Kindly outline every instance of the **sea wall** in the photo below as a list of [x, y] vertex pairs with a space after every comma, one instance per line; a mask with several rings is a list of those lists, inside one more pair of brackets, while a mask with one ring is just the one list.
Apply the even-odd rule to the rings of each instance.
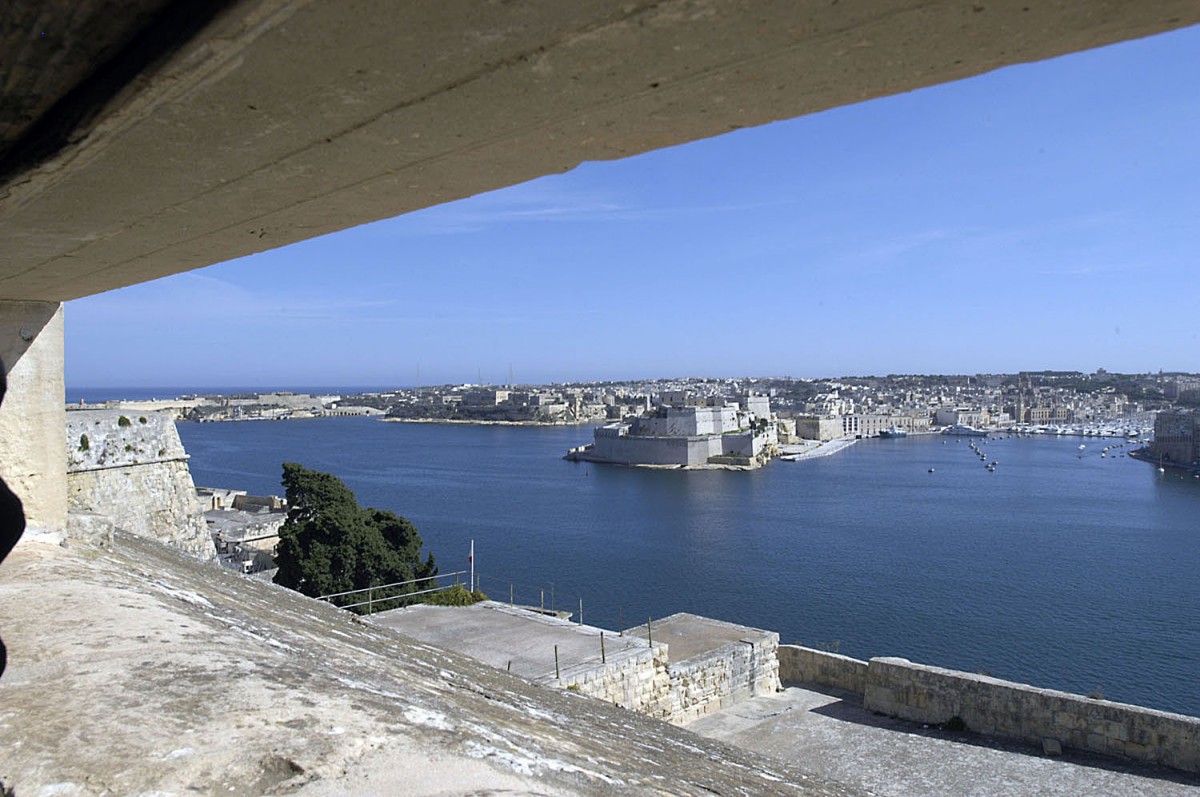
[[868, 662], [787, 644], [779, 648], [780, 674], [782, 681], [830, 686], [861, 694], [867, 710], [920, 723], [941, 724], [961, 722], [968, 730], [1042, 745], [1048, 740], [1055, 740], [1064, 748], [1133, 759], [1190, 772], [1200, 772], [1200, 718], [1192, 717], [1041, 688], [980, 675], [914, 663], [902, 658], [874, 658]]
[[171, 417], [154, 412], [125, 414], [116, 410], [68, 411], [66, 422], [67, 486], [69, 511], [68, 537], [96, 539], [97, 530], [107, 527], [104, 518], [114, 528], [167, 543], [204, 558], [212, 558], [216, 553], [195, 492], [185, 453]]

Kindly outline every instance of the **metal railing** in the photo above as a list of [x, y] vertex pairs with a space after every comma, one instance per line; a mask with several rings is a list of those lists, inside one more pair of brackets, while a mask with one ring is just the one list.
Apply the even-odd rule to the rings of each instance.
[[[406, 600], [418, 596], [449, 590], [460, 584], [458, 577], [466, 574], [467, 571], [455, 571], [421, 578], [317, 596], [317, 600], [327, 601], [341, 609], [350, 609], [366, 606], [368, 614], [373, 613], [375, 604]], [[436, 582], [437, 579], [455, 577], [454, 583], [417, 590], [405, 591], [389, 595], [385, 591], [391, 589], [413, 585], [424, 582]], [[368, 599], [350, 603], [341, 603], [334, 599], [365, 594]]]

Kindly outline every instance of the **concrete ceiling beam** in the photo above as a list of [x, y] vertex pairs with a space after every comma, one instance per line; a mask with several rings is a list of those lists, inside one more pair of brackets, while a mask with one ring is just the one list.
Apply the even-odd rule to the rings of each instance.
[[662, 0], [658, 2], [528, 2], [340, 0], [242, 0], [199, 27], [170, 54], [150, 64], [73, 133], [70, 143], [11, 176], [0, 190], [0, 299], [66, 300], [212, 264], [573, 168], [584, 161], [615, 159], [718, 134], [1200, 22], [1200, 3], [1178, 0], [1149, 3], [1085, 0], [1023, 4], [913, 0], [878, 3], [821, 3], [786, 0]]

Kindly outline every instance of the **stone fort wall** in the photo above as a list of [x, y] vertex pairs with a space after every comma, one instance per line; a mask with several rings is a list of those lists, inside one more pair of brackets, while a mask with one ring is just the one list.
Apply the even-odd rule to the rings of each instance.
[[664, 712], [669, 704], [671, 681], [668, 674], [668, 653], [665, 644], [642, 647], [611, 654], [605, 664], [591, 662], [562, 669], [560, 679], [544, 679], [547, 684], [562, 685], [571, 690], [607, 701], [642, 714], [670, 721], [671, 717]]
[[[688, 615], [706, 626], [736, 628], [743, 638], [715, 646], [685, 659], [672, 661], [669, 644], [659, 640], [610, 653], [604, 663], [593, 661], [562, 669], [559, 678], [547, 677], [542, 682], [592, 696], [676, 725], [684, 725], [708, 714], [756, 696], [774, 693], [779, 687], [778, 634]], [[622, 638], [640, 637], [641, 628], [625, 631]]]
[[902, 658], [874, 658], [868, 662], [793, 645], [779, 646], [781, 681], [822, 685], [862, 694], [865, 709], [916, 722], [942, 725], [957, 717], [969, 730], [1042, 745], [1048, 740], [1057, 741], [1062, 747], [1132, 759], [1191, 772], [1200, 772], [1200, 718], [1192, 717], [1041, 688], [980, 675], [914, 663]]
[[684, 725], [706, 715], [757, 696], [774, 693], [780, 686], [776, 654], [778, 635], [767, 632], [754, 639], [730, 643], [716, 649], [669, 666], [670, 688], [665, 696], [667, 703], [662, 712], [674, 724]]
[[114, 528], [163, 542], [207, 559], [216, 555], [187, 465], [187, 458], [171, 417], [158, 413], [125, 413], [115, 410], [68, 411], [66, 421], [67, 482], [69, 512], [68, 537], [97, 537]]

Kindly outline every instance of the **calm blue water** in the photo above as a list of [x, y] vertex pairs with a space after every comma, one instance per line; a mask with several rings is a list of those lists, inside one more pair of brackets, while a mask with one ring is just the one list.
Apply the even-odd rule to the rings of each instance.
[[661, 472], [564, 462], [561, 454], [590, 437], [590, 429], [447, 426], [347, 419], [178, 425], [197, 484], [279, 494], [280, 462], [291, 459], [344, 478], [363, 504], [392, 509], [414, 520], [445, 573], [464, 567], [471, 538], [484, 591], [505, 600], [512, 580], [518, 601], [551, 603], [576, 610], [582, 596], [586, 622], [615, 629], [683, 610], [779, 631], [783, 642], [838, 646], [854, 657], [889, 655], [1077, 692], [1100, 690], [1107, 698], [1200, 716], [1200, 483], [1121, 456], [1100, 458], [1101, 443], [1090, 440], [1081, 460], [1077, 438], [992, 439], [983, 447], [1000, 465], [990, 474], [962, 442], [940, 437], [864, 441], [838, 454], [801, 463], [776, 462], [757, 472]]

